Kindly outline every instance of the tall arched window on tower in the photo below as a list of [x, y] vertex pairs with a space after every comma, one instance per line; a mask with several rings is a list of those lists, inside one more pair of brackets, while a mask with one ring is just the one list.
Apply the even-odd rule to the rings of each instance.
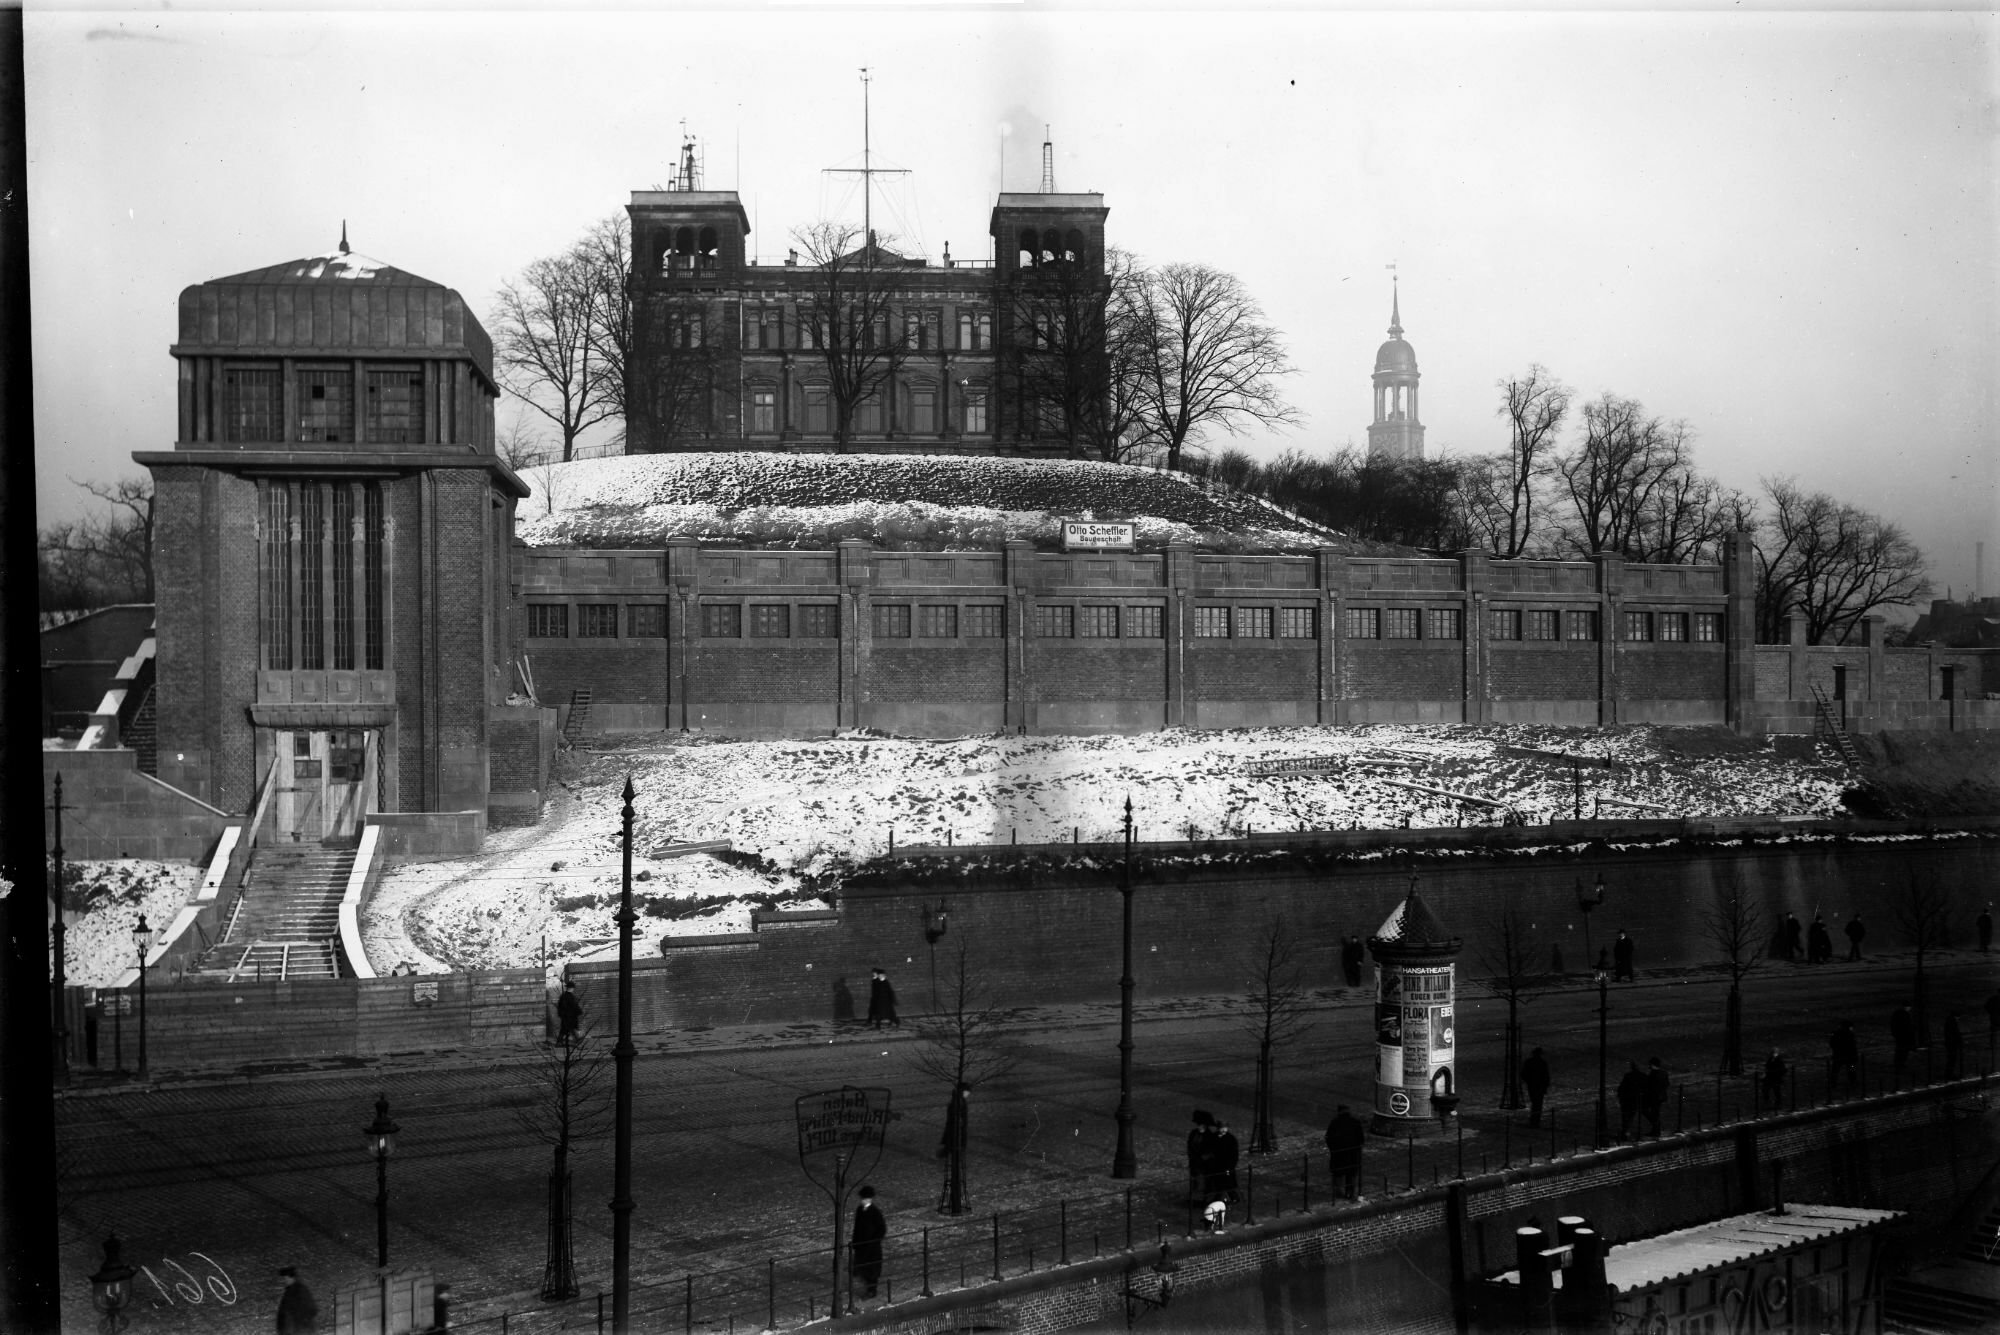
[[1084, 237], [1080, 230], [1072, 228], [1066, 233], [1064, 243], [1064, 258], [1068, 263], [1084, 263], [1086, 256], [1086, 247]]
[[263, 606], [262, 661], [265, 668], [271, 670], [289, 670], [293, 667], [291, 629], [292, 598], [291, 579], [292, 521], [290, 488], [284, 483], [269, 483], [267, 487], [261, 519], [263, 545]]
[[705, 227], [700, 230], [697, 246], [696, 268], [704, 271], [714, 269], [717, 265], [718, 240], [716, 229], [712, 227]]
[[985, 434], [988, 430], [988, 389], [984, 382], [966, 382], [960, 395], [961, 431], [965, 434]]
[[1039, 263], [1039, 245], [1037, 231], [1031, 227], [1022, 228], [1019, 240], [1019, 255], [1018, 260], [1020, 267], [1033, 267]]

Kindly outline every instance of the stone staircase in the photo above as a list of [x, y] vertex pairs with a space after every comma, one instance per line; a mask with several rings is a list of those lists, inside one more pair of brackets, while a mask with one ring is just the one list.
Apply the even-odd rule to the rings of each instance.
[[1953, 1332], [1992, 1332], [2000, 1329], [2000, 1203], [1989, 1209], [1950, 1261], [1922, 1270], [1919, 1276], [1891, 1278], [1886, 1284], [1884, 1298], [1884, 1329], [1900, 1335], [1946, 1335]]
[[243, 887], [221, 940], [202, 955], [188, 977], [234, 980], [262, 979], [329, 978], [340, 976], [335, 940], [338, 930], [338, 911], [356, 855], [355, 848], [313, 844], [262, 847], [253, 853]]

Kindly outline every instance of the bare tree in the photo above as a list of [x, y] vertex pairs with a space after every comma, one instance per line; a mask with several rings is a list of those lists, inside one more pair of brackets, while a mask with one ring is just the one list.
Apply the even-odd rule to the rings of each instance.
[[73, 484], [107, 505], [110, 509], [43, 527], [38, 536], [38, 583], [44, 623], [58, 616], [121, 602], [142, 603], [154, 601], [153, 563], [154, 513], [153, 485], [149, 477], [127, 476], [108, 484], [73, 480]]
[[579, 1291], [574, 1261], [570, 1156], [579, 1143], [602, 1136], [610, 1129], [613, 1109], [604, 1080], [608, 1054], [585, 1025], [562, 1034], [542, 1050], [540, 1061], [529, 1070], [530, 1097], [515, 1113], [520, 1128], [554, 1151], [548, 1182], [547, 1257], [542, 1296], [550, 1300], [576, 1296]]
[[1893, 903], [1891, 914], [1915, 953], [1914, 1010], [1919, 1046], [1929, 1046], [1927, 956], [1947, 945], [1953, 901], [1953, 894], [1942, 882], [1913, 873], [1906, 875], [1902, 892]]
[[1138, 413], [1140, 428], [1165, 454], [1167, 468], [1179, 469], [1183, 449], [1213, 429], [1241, 435], [1252, 423], [1269, 427], [1297, 424], [1302, 415], [1279, 395], [1278, 380], [1293, 372], [1280, 334], [1266, 322], [1261, 308], [1235, 276], [1203, 265], [1174, 263], [1150, 272], [1134, 293], [1135, 329], [1144, 338]]
[[1496, 413], [1508, 423], [1508, 452], [1484, 457], [1467, 470], [1463, 485], [1469, 524], [1476, 539], [1498, 558], [1520, 558], [1538, 535], [1537, 499], [1551, 471], [1559, 433], [1569, 414], [1573, 391], [1539, 364], [1532, 364], [1525, 374], [1498, 381], [1502, 402]]
[[921, 1073], [944, 1084], [948, 1090], [948, 1111], [941, 1152], [947, 1168], [944, 1208], [953, 1215], [968, 1210], [965, 1183], [969, 1130], [967, 1095], [978, 1087], [1003, 1077], [1016, 1066], [1017, 1056], [999, 1046], [1003, 1012], [979, 981], [969, 942], [962, 937], [956, 950], [948, 955], [948, 968], [937, 1010], [911, 1022], [919, 1041], [912, 1053], [912, 1062]]
[[1743, 1075], [1742, 1008], [1741, 984], [1744, 978], [1762, 963], [1766, 955], [1767, 919], [1756, 902], [1743, 896], [1739, 887], [1716, 887], [1714, 905], [1703, 915], [1702, 925], [1706, 935], [1722, 954], [1730, 979], [1726, 1008], [1723, 1063], [1729, 1075]]
[[1506, 1001], [1508, 1008], [1504, 1048], [1501, 1109], [1523, 1108], [1520, 1077], [1523, 1046], [1519, 1013], [1521, 1007], [1535, 1000], [1540, 990], [1549, 984], [1547, 975], [1535, 967], [1536, 949], [1530, 939], [1528, 926], [1518, 906], [1510, 903], [1502, 911], [1491, 946], [1481, 952], [1480, 961], [1488, 975], [1484, 984], [1496, 996]]
[[1560, 525], [1565, 544], [1580, 554], [1603, 552], [1638, 558], [1642, 552], [1645, 516], [1656, 501], [1656, 492], [1672, 474], [1687, 467], [1689, 433], [1686, 425], [1647, 415], [1639, 401], [1607, 393], [1582, 407], [1583, 438], [1574, 450], [1553, 459], [1554, 473], [1571, 507]]
[[1011, 327], [1018, 332], [1010, 355], [1022, 398], [1060, 423], [1069, 456], [1090, 455], [1108, 462], [1123, 462], [1138, 446], [1146, 360], [1151, 341], [1145, 332], [1145, 315], [1139, 289], [1147, 277], [1131, 255], [1114, 247], [1107, 249], [1102, 271], [1063, 259], [1023, 272], [1011, 295]]
[[1253, 944], [1249, 959], [1251, 972], [1246, 992], [1251, 1009], [1245, 1028], [1257, 1044], [1257, 1068], [1252, 1120], [1251, 1153], [1273, 1153], [1276, 1148], [1273, 1105], [1274, 1063], [1277, 1048], [1297, 1037], [1310, 1023], [1310, 1006], [1303, 980], [1298, 944], [1282, 916], [1273, 916]]
[[618, 413], [620, 405], [593, 333], [597, 302], [586, 249], [581, 245], [560, 256], [535, 260], [524, 269], [518, 280], [502, 284], [494, 313], [494, 338], [497, 367], [502, 385], [558, 428], [563, 461], [573, 459], [579, 434]]
[[1756, 531], [1759, 560], [1758, 637], [1763, 642], [1781, 642], [1785, 618], [1796, 615], [1804, 619], [1807, 644], [1844, 643], [1866, 615], [1880, 607], [1910, 605], [1931, 593], [1922, 553], [1898, 526], [1867, 510], [1839, 501], [1824, 492], [1805, 492], [1790, 477], [1764, 481], [1773, 512]]
[[517, 473], [548, 461], [548, 452], [541, 438], [529, 429], [526, 423], [517, 417], [506, 429], [496, 434], [496, 455]]
[[879, 239], [847, 224], [824, 221], [793, 233], [811, 266], [799, 296], [802, 340], [810, 342], [827, 379], [836, 452], [848, 452], [858, 414], [865, 406], [880, 414], [909, 349], [909, 341], [896, 322], [901, 258], [883, 249]]

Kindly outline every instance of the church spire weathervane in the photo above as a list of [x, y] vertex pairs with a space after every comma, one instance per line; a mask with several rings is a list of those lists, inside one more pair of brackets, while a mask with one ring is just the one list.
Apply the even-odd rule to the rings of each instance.
[[1392, 322], [1387, 332], [1394, 338], [1400, 338], [1403, 332], [1400, 322], [1399, 303], [1399, 275], [1395, 274], [1396, 264], [1392, 263], [1384, 267], [1392, 272]]

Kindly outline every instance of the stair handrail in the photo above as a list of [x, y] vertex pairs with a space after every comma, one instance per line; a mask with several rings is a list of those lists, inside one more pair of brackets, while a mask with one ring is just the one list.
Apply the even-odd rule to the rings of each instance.
[[[246, 849], [254, 852], [276, 791], [279, 766], [278, 760], [274, 757], [267, 771], [247, 832]], [[249, 870], [247, 864], [242, 878], [247, 880]]]

